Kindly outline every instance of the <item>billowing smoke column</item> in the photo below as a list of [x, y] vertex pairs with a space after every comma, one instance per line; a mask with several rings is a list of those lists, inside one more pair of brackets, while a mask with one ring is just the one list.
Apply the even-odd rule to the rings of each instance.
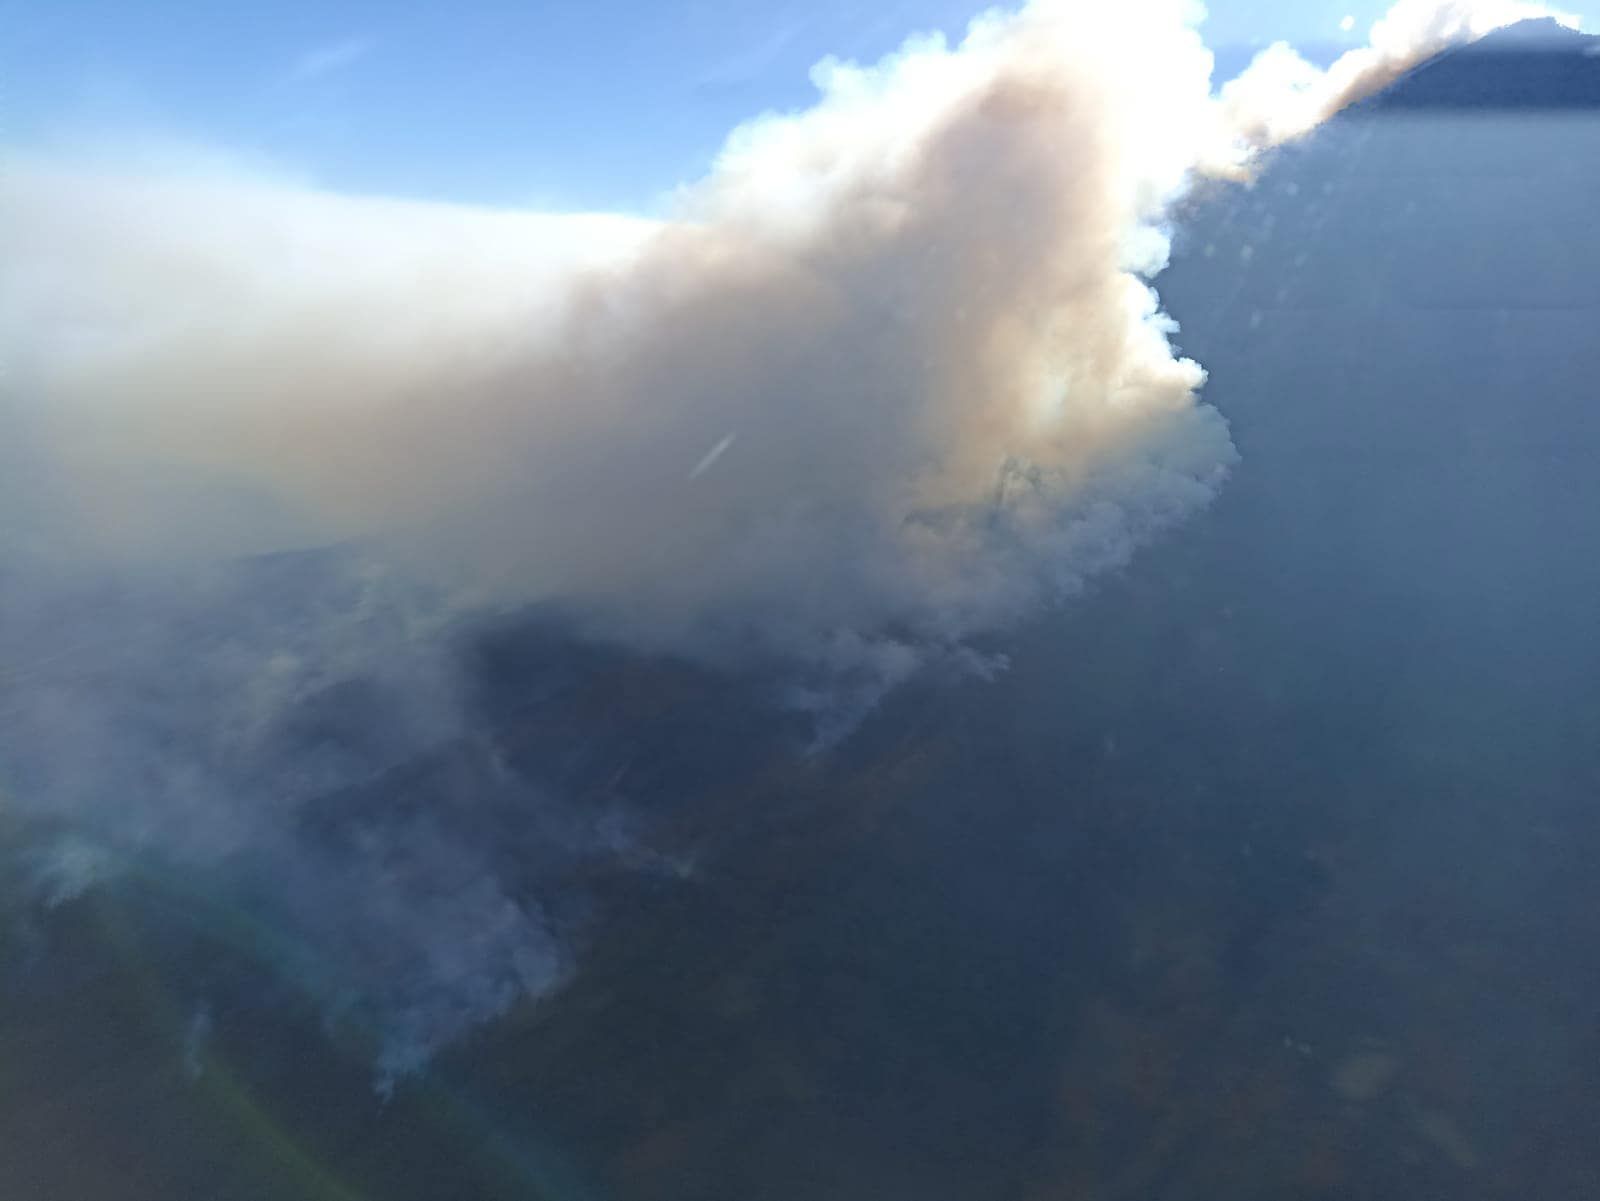
[[[1202, 369], [1174, 356], [1150, 280], [1165, 263], [1167, 213], [1196, 175], [1245, 172], [1253, 151], [1298, 133], [1447, 44], [1528, 12], [1402, 3], [1359, 50], [1322, 74], [1277, 48], [1217, 97], [1189, 4], [1040, 3], [979, 19], [959, 47], [917, 38], [873, 68], [823, 62], [815, 107], [736, 129], [707, 179], [682, 191], [668, 220], [518, 213], [352, 198], [210, 173], [134, 175], [21, 159], [0, 180], [0, 325], [6, 361], [0, 484], [0, 757], [16, 805], [107, 840], [211, 862], [253, 852], [330, 959], [355, 967], [330, 987], [364, 992], [393, 1019], [386, 1071], [410, 1068], [456, 1031], [561, 977], [563, 952], [527, 889], [497, 876], [484, 848], [443, 839], [425, 815], [354, 842], [349, 861], [308, 863], [293, 820], [306, 798], [371, 777], [417, 746], [460, 733], [448, 672], [429, 649], [430, 614], [554, 597], [612, 641], [724, 663], [760, 662], [821, 710], [856, 711], [932, 656], [980, 662], [968, 647], [1125, 561], [1142, 541], [1208, 503], [1236, 457], [1223, 420], [1197, 399]], [[282, 753], [282, 715], [350, 675], [365, 677], [393, 729], [329, 759]], [[308, 590], [294, 565], [245, 555], [346, 541], [365, 548]], [[47, 895], [70, 895], [100, 862], [77, 846], [38, 869]], [[614, 838], [529, 810], [560, 842], [582, 849]], [[423, 604], [407, 577], [453, 599]]]
[[716, 656], [756, 648], [807, 661], [901, 661], [1000, 626], [1124, 559], [1139, 541], [1208, 501], [1234, 455], [1218, 414], [1194, 402], [1202, 371], [1173, 357], [1147, 277], [1165, 258], [1160, 222], [1209, 138], [1209, 55], [1178, 9], [1049, 4], [979, 21], [959, 49], [918, 40], [873, 69], [823, 63], [815, 108], [739, 128], [709, 178], [685, 191], [670, 221], [513, 215], [349, 199], [240, 183], [96, 178], [20, 168], [7, 183], [9, 314], [28, 350], [15, 369], [38, 443], [75, 501], [78, 544], [139, 554], [269, 545], [272, 538], [374, 537], [434, 576], [496, 596], [566, 598], [626, 639]]
[[1165, 213], [1196, 171], [1236, 168], [1252, 146], [1293, 136], [1442, 47], [1534, 11], [1529, 5], [1403, 2], [1373, 29], [1373, 42], [1320, 73], [1277, 46], [1212, 101], [1209, 56], [1178, 0], [1131, 5], [1043, 2], [978, 20], [959, 48], [917, 39], [873, 68], [823, 62], [815, 107], [736, 129], [708, 178], [684, 190], [671, 220], [523, 214], [346, 198], [234, 180], [118, 177], [19, 165], [3, 184], [6, 273], [1, 299], [14, 415], [32, 469], [9, 472], [9, 509], [34, 513], [33, 543], [134, 557], [376, 537], [444, 583], [483, 595], [568, 598], [625, 638], [713, 655], [760, 648], [817, 662], [897, 647], [896, 661], [1000, 627], [1124, 559], [1140, 540], [1207, 502], [1234, 457], [1223, 422], [1194, 398], [1203, 372], [1174, 356], [1148, 279], [1165, 263]]

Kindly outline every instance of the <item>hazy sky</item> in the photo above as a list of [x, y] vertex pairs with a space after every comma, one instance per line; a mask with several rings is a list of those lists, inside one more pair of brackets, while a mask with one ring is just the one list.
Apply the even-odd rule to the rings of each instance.
[[[980, 5], [971, 0], [911, 0], [871, 6], [839, 0], [706, 0], [674, 5], [609, 0], [549, 5], [498, 0], [400, 6], [369, 0], [245, 0], [239, 3], [163, 0], [134, 6], [115, 0], [8, 0], [0, 9], [5, 141], [181, 155], [203, 146], [299, 172], [335, 189], [557, 207], [646, 208], [673, 184], [700, 175], [729, 127], [760, 110], [803, 105], [813, 94], [806, 69], [825, 54], [872, 59], [915, 30], [938, 28], [957, 35]], [[1352, 44], [1385, 5], [1369, 0], [1215, 0], [1204, 28], [1223, 71], [1238, 69], [1250, 44], [1286, 38], [1314, 51]]]

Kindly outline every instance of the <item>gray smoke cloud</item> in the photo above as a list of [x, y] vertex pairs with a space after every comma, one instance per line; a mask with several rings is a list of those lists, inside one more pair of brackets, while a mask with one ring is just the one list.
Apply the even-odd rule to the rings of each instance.
[[668, 218], [528, 213], [351, 197], [214, 169], [131, 171], [19, 156], [0, 181], [0, 329], [6, 365], [0, 478], [0, 764], [12, 807], [71, 830], [36, 873], [44, 896], [60, 902], [116, 869], [82, 840], [229, 869], [265, 884], [256, 901], [319, 947], [330, 994], [360, 996], [387, 1031], [380, 1072], [389, 1081], [461, 1031], [563, 978], [568, 954], [529, 872], [630, 848], [626, 815], [582, 816], [488, 768], [448, 785], [517, 813], [534, 852], [513, 872], [471, 834], [428, 811], [381, 814], [314, 843], [304, 831], [319, 797], [372, 785], [398, 762], [472, 735], [446, 644], [467, 613], [552, 599], [622, 646], [726, 665], [761, 662], [829, 737], [930, 659], [994, 669], [975, 644], [1078, 589], [1211, 501], [1236, 458], [1224, 420], [1198, 398], [1203, 369], [1175, 355], [1151, 281], [1166, 262], [1171, 208], [1199, 176], [1244, 173], [1258, 149], [1290, 137], [1451, 39], [1483, 31], [1459, 8], [1401, 3], [1365, 50], [1318, 74], [1275, 49], [1217, 97], [1194, 6], [1173, 0], [1100, 6], [1042, 1], [979, 18], [959, 46], [919, 37], [874, 66], [822, 62], [811, 109], [760, 118], [733, 132], [708, 177], [679, 191]]

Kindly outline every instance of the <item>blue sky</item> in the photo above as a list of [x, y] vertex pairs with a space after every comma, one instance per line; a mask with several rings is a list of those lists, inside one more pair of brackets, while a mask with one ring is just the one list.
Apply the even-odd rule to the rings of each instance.
[[[495, 0], [403, 6], [360, 0], [212, 3], [166, 0], [134, 5], [112, 0], [6, 0], [0, 58], [6, 141], [97, 148], [158, 143], [219, 150], [307, 175], [334, 189], [501, 204], [647, 209], [673, 184], [700, 175], [731, 125], [763, 110], [804, 105], [812, 94], [806, 68], [826, 53], [871, 60], [919, 28], [957, 33], [982, 5], [968, 0], [911, 0], [871, 6], [839, 0], [705, 0], [669, 6], [618, 0], [548, 5]], [[1320, 54], [1353, 41], [1386, 5], [1347, 0], [1215, 0], [1204, 28], [1224, 70], [1241, 65], [1250, 45], [1285, 37]], [[1356, 18], [1355, 33], [1340, 30], [1346, 14]]]

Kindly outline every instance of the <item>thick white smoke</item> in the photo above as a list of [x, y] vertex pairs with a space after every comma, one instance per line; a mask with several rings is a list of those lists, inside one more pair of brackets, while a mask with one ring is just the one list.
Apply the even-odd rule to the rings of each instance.
[[733, 132], [709, 178], [684, 190], [671, 220], [513, 213], [340, 197], [234, 180], [126, 177], [19, 164], [0, 192], [6, 272], [0, 294], [14, 423], [31, 464], [7, 485], [16, 539], [122, 554], [235, 550], [356, 535], [382, 538], [450, 581], [507, 596], [571, 598], [625, 636], [715, 654], [751, 639], [778, 652], [826, 660], [848, 646], [957, 644], [1062, 595], [1213, 495], [1234, 455], [1223, 422], [1195, 399], [1200, 367], [1174, 358], [1149, 279], [1165, 263], [1165, 213], [1195, 174], [1302, 131], [1441, 48], [1542, 9], [1524, 3], [1405, 0], [1374, 26], [1372, 43], [1319, 73], [1279, 46], [1212, 99], [1210, 61], [1183, 0], [1108, 5], [1040, 0], [1015, 13], [982, 16], [959, 47], [919, 38], [870, 69], [826, 61], [814, 73], [822, 98], [805, 113], [761, 118]]
[[753, 639], [765, 649], [820, 661], [894, 637], [913, 646], [954, 644], [1065, 593], [1210, 497], [1234, 456], [1221, 418], [1195, 401], [1201, 370], [1173, 357], [1147, 277], [1164, 263], [1163, 217], [1210, 137], [1209, 55], [1177, 2], [1132, 7], [1046, 4], [980, 20], [959, 48], [919, 39], [872, 69], [827, 62], [815, 71], [822, 99], [801, 115], [763, 118], [734, 132], [710, 177], [681, 194], [678, 215], [664, 222], [509, 214], [342, 198], [236, 181], [118, 178], [19, 166], [5, 182], [6, 323], [17, 347], [12, 377], [39, 454], [72, 502], [73, 526], [50, 534], [125, 553], [263, 546], [289, 539], [377, 535], [438, 573], [503, 595], [571, 598], [624, 636], [717, 655]]

